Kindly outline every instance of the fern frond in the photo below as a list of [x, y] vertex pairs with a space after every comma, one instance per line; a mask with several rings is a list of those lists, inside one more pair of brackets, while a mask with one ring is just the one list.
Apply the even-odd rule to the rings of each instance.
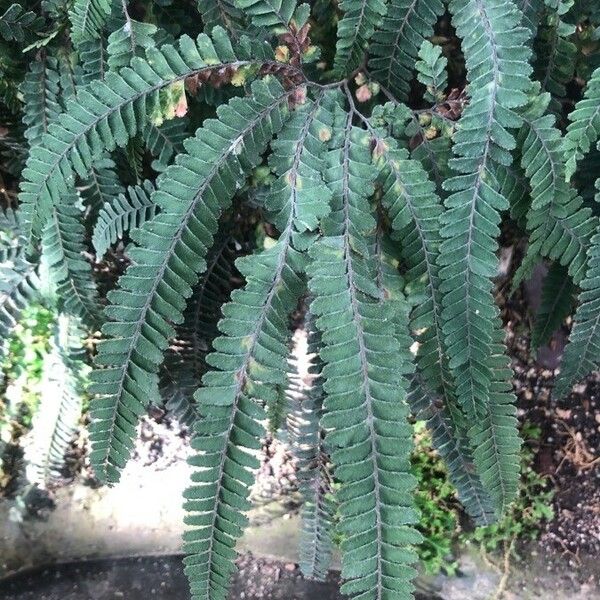
[[39, 282], [35, 265], [18, 256], [13, 256], [0, 264], [0, 361], [4, 360], [7, 350], [7, 342], [19, 319], [22, 312], [38, 295]]
[[18, 3], [12, 3], [0, 17], [0, 36], [8, 42], [14, 41], [18, 42], [22, 42], [26, 39], [27, 35], [40, 29], [44, 23], [44, 19], [33, 12], [25, 9]]
[[156, 215], [156, 205], [151, 201], [150, 197], [155, 188], [151, 181], [146, 180], [142, 186], [132, 186], [127, 189], [127, 195], [121, 194], [106, 202], [100, 211], [92, 236], [92, 242], [98, 259], [102, 258], [109, 247], [115, 244], [118, 240], [123, 238], [125, 232], [140, 227], [147, 221], [151, 220]]
[[93, 372], [93, 391], [100, 396], [92, 406], [93, 422], [89, 431], [93, 446], [91, 461], [100, 479], [112, 483], [117, 481], [131, 450], [136, 421], [151, 399], [158, 396], [158, 368], [174, 331], [172, 324], [181, 322], [188, 297], [205, 267], [206, 250], [211, 247], [220, 214], [229, 204], [237, 188], [241, 185], [248, 170], [255, 166], [273, 133], [280, 129], [287, 112], [287, 100], [294, 90], [285, 90], [274, 80], [254, 82], [252, 99], [235, 98], [218, 110], [219, 120], [207, 120], [194, 137], [184, 142], [188, 154], [183, 154], [159, 177], [157, 190], [151, 197], [161, 212], [131, 235], [138, 246], [129, 252], [133, 263], [119, 281], [119, 289], [108, 294], [111, 304], [105, 312], [110, 321], [103, 326], [103, 333], [110, 338], [100, 345], [96, 364], [107, 367]]
[[107, 55], [107, 63], [109, 68], [115, 70], [129, 65], [133, 57], [144, 57], [147, 49], [154, 47], [156, 44], [154, 37], [157, 31], [157, 27], [150, 23], [140, 22], [130, 18], [127, 18], [124, 24], [118, 29], [111, 33], [108, 38]]
[[447, 60], [443, 55], [441, 46], [435, 46], [426, 39], [421, 45], [418, 53], [419, 59], [415, 64], [418, 79], [422, 84], [426, 86], [425, 98], [431, 102], [438, 102], [444, 98], [444, 92], [447, 86]]
[[57, 71], [57, 63], [55, 59], [43, 56], [39, 61], [32, 62], [21, 86], [21, 90], [25, 104], [24, 108], [23, 121], [26, 127], [25, 136], [32, 148], [41, 141], [42, 136], [48, 129], [49, 123], [55, 119], [62, 110], [58, 101], [59, 87], [59, 75]]
[[99, 319], [99, 310], [97, 292], [90, 265], [83, 256], [85, 249], [84, 237], [85, 231], [80, 217], [81, 211], [76, 205], [78, 198], [73, 194], [69, 197], [63, 198], [64, 203], [54, 207], [42, 234], [42, 247], [44, 257], [48, 264], [49, 276], [58, 293], [59, 309], [67, 315], [79, 317], [87, 324], [96, 324]]
[[574, 384], [580, 381], [591, 372], [598, 368], [600, 355], [600, 234], [596, 233], [592, 238], [588, 254], [588, 260], [586, 274], [580, 285], [582, 291], [579, 296], [579, 305], [575, 313], [572, 331], [562, 359], [561, 369], [555, 385], [554, 394], [559, 398], [568, 394]]
[[89, 222], [95, 222], [101, 209], [108, 203], [112, 202], [121, 194], [125, 192], [116, 171], [116, 166], [112, 159], [106, 157], [102, 157], [94, 162], [91, 170], [86, 178], [78, 187], [79, 194], [87, 211], [86, 216]]
[[221, 26], [233, 32], [239, 29], [243, 18], [243, 11], [236, 7], [235, 0], [198, 0], [197, 5], [198, 10], [202, 18], [205, 32], [210, 32], [216, 26]]
[[331, 151], [329, 158], [328, 183], [333, 193], [333, 211], [323, 226], [326, 235], [310, 248], [309, 285], [314, 298], [310, 306], [322, 335], [323, 346], [320, 354], [324, 364], [325, 413], [321, 424], [327, 430], [326, 441], [330, 448], [335, 477], [342, 484], [338, 494], [340, 520], [339, 531], [344, 536], [342, 564], [343, 592], [357, 598], [409, 598], [415, 571], [410, 565], [416, 557], [410, 546], [421, 538], [411, 526], [418, 519], [410, 493], [415, 483], [410, 471], [411, 428], [406, 420], [407, 414], [398, 343], [389, 325], [374, 274], [370, 251], [362, 236], [373, 230], [374, 222], [368, 202], [376, 175], [365, 140], [366, 132], [352, 128], [352, 114], [344, 117], [342, 146]]
[[148, 51], [148, 60], [134, 59], [131, 66], [120, 69], [119, 74], [109, 71], [103, 81], [96, 81], [81, 89], [76, 98], [68, 104], [68, 111], [62, 114], [50, 127], [41, 144], [32, 150], [23, 174], [20, 197], [28, 243], [34, 245], [44, 220], [52, 205], [60, 201], [60, 197], [71, 189], [70, 178], [76, 174], [83, 178], [87, 176], [95, 161], [106, 152], [126, 145], [129, 139], [144, 129], [151, 115], [162, 116], [160, 90], [189, 77], [228, 66], [234, 69], [264, 65], [281, 65], [273, 60], [272, 50], [261, 43], [255, 44], [247, 40], [240, 43], [236, 54], [223, 30], [216, 28], [212, 39], [202, 33], [195, 41], [184, 35], [177, 46], [164, 45], [158, 50], [153, 48]]
[[553, 263], [549, 268], [543, 284], [540, 306], [536, 314], [531, 336], [531, 348], [536, 349], [549, 343], [554, 332], [562, 325], [566, 318], [570, 314], [574, 304], [574, 296], [576, 289], [565, 268], [557, 263]]
[[99, 38], [102, 29], [111, 14], [113, 0], [75, 0], [69, 12], [69, 17], [72, 25], [71, 32], [71, 37], [76, 46], [86, 41]]
[[331, 537], [333, 530], [334, 501], [332, 493], [328, 454], [320, 424], [323, 411], [323, 393], [321, 376], [322, 364], [317, 354], [320, 337], [313, 328], [312, 318], [308, 316], [306, 320], [308, 327], [308, 351], [310, 358], [309, 373], [313, 376], [308, 390], [302, 390], [294, 401], [294, 410], [288, 417], [288, 428], [292, 441], [291, 449], [296, 460], [299, 488], [304, 502], [302, 510], [302, 530], [299, 544], [300, 568], [305, 578], [323, 581], [327, 575], [333, 550], [333, 543]]
[[487, 525], [497, 520], [494, 504], [475, 471], [473, 453], [468, 436], [468, 423], [463, 415], [450, 403], [445, 402], [443, 397], [437, 395], [429, 389], [419, 373], [413, 377], [408, 397], [409, 404], [416, 419], [425, 421], [432, 438], [432, 443], [447, 467], [450, 481], [456, 488], [460, 501], [471, 518], [479, 525]]
[[418, 57], [418, 52], [424, 40], [432, 36], [434, 27], [439, 17], [445, 11], [444, 3], [440, 0], [390, 0], [387, 14], [382, 23], [380, 29], [373, 34], [372, 42], [369, 47], [369, 52], [372, 56], [369, 61], [369, 68], [375, 79], [393, 92], [399, 100], [407, 100], [413, 74], [413, 70]]
[[[297, 0], [235, 0], [236, 7], [245, 14], [249, 16], [252, 22], [256, 27], [266, 29], [276, 34], [284, 33], [288, 29], [296, 11], [297, 4]], [[307, 5], [303, 5], [303, 13]], [[299, 24], [300, 28], [304, 23]]]
[[61, 314], [57, 321], [55, 336], [51, 343], [51, 349], [44, 359], [40, 401], [32, 426], [32, 444], [26, 448], [25, 455], [28, 461], [27, 476], [29, 481], [44, 487], [60, 479], [60, 472], [64, 464], [64, 457], [78, 424], [82, 407], [82, 371], [84, 364], [78, 354], [78, 348], [81, 344], [81, 331], [77, 326], [76, 319]]
[[382, 23], [387, 11], [387, 0], [342, 0], [339, 5], [343, 14], [337, 25], [337, 40], [334, 67], [335, 72], [341, 76], [347, 75], [361, 65], [371, 38], [376, 30]]
[[[491, 279], [496, 276], [498, 265], [496, 238], [499, 234], [500, 211], [508, 209], [508, 200], [499, 194], [499, 184], [495, 174], [495, 165], [507, 166], [512, 163], [511, 151], [517, 146], [510, 130], [520, 126], [520, 119], [513, 111], [527, 102], [526, 92], [530, 89], [527, 40], [529, 31], [519, 26], [521, 17], [511, 0], [452, 0], [450, 8], [458, 34], [463, 40], [469, 83], [470, 104], [464, 111], [454, 138], [456, 158], [450, 163], [457, 175], [445, 183], [445, 189], [453, 193], [445, 200], [446, 210], [442, 217], [442, 241], [439, 256], [445, 340], [450, 369], [455, 379], [456, 398], [468, 421], [479, 425], [470, 428], [469, 437], [474, 448], [475, 465], [485, 487], [490, 491], [499, 512], [512, 501], [518, 479], [518, 468], [511, 470], [515, 463], [512, 443], [499, 442], [491, 447], [481, 445], [486, 436], [494, 436], [499, 426], [504, 440], [516, 435], [516, 423], [501, 416], [514, 410], [512, 395], [496, 381], [496, 363], [501, 363], [501, 343], [495, 342], [501, 334], [498, 309], [493, 302]], [[492, 471], [501, 479], [491, 480]]]
[[566, 174], [567, 180], [571, 179], [577, 168], [577, 163], [583, 159], [600, 137], [600, 67], [593, 72], [584, 94], [584, 98], [577, 103], [574, 110], [569, 115], [570, 124], [566, 134], [563, 147], [566, 163]]
[[534, 40], [537, 33], [541, 17], [544, 11], [545, 4], [544, 0], [517, 0], [514, 2], [523, 15], [522, 25], [526, 27], [530, 32], [530, 39]]
[[166, 169], [173, 157], [183, 151], [183, 141], [190, 136], [189, 129], [189, 121], [185, 117], [166, 121], [159, 126], [149, 123], [142, 134], [146, 147], [155, 159], [151, 165], [154, 170], [160, 173]]

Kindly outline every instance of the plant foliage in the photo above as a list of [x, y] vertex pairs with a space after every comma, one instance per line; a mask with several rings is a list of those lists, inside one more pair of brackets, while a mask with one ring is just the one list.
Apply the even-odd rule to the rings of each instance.
[[[598, 15], [570, 2], [494, 0], [342, 0], [338, 5], [290, 0], [213, 0], [197, 3], [198, 18], [188, 19], [174, 2], [77, 0], [7, 5], [0, 12], [0, 155], [6, 201], [0, 219], [0, 329], [2, 349], [28, 304], [41, 301], [61, 313], [59, 323], [77, 323], [80, 338], [96, 333], [90, 427], [91, 463], [100, 481], [116, 485], [134, 446], [139, 421], [150, 405], [161, 405], [194, 429], [191, 483], [186, 493], [185, 561], [194, 600], [226, 599], [262, 437], [288, 424], [305, 501], [301, 556], [306, 576], [324, 578], [335, 538], [341, 540], [343, 592], [358, 600], [410, 599], [420, 537], [410, 460], [413, 434], [410, 414], [425, 422], [466, 511], [478, 524], [494, 526], [518, 495], [520, 443], [500, 311], [494, 299], [501, 231], [510, 230], [527, 242], [526, 254], [511, 280], [515, 287], [543, 260], [550, 267], [531, 345], [543, 345], [576, 305], [573, 330], [555, 392], [562, 395], [600, 364], [600, 285], [597, 183], [591, 174], [600, 150], [600, 48], [597, 42]], [[45, 429], [39, 435], [36, 477], [43, 485], [56, 474], [81, 404], [77, 371], [85, 354], [72, 361], [70, 343], [53, 343], [48, 366]], [[307, 312], [313, 386], [299, 386], [292, 362], [292, 322]]]

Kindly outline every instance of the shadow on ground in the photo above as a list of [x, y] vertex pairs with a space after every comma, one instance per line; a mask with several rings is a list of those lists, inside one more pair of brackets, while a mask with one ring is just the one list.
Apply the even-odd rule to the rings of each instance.
[[[186, 600], [190, 597], [188, 584], [183, 571], [181, 556], [106, 559], [64, 564], [40, 569], [30, 570], [0, 582], [0, 600], [113, 600], [121, 598], [125, 600]], [[326, 582], [320, 583], [304, 580], [294, 564], [243, 556], [238, 563], [239, 569], [234, 580], [230, 596], [231, 600], [342, 600], [343, 596], [339, 592], [339, 581], [336, 574], [330, 574]], [[419, 596], [417, 600], [436, 600], [436, 596]]]

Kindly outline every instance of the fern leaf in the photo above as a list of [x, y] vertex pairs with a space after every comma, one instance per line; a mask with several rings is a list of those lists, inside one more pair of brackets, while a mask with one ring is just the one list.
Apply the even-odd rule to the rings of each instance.
[[73, 5], [69, 12], [69, 17], [72, 25], [71, 34], [72, 39], [76, 46], [83, 42], [90, 40], [99, 38], [102, 29], [111, 14], [112, 6], [112, 0], [74, 0]]
[[441, 46], [435, 46], [426, 39], [421, 45], [418, 55], [419, 59], [415, 65], [417, 72], [417, 77], [420, 82], [426, 86], [425, 98], [431, 102], [438, 102], [444, 99], [444, 92], [447, 86], [447, 60], [443, 55]]
[[553, 333], [562, 325], [566, 318], [570, 314], [574, 304], [575, 287], [565, 268], [554, 262], [550, 267], [544, 281], [541, 298], [541, 303], [536, 315], [531, 335], [531, 348], [536, 349], [550, 342]]
[[12, 3], [0, 17], [0, 36], [5, 40], [9, 42], [13, 41], [22, 42], [26, 39], [27, 35], [40, 29], [44, 22], [44, 19], [33, 12], [25, 10], [20, 4]]
[[25, 452], [28, 461], [27, 472], [28, 480], [43, 487], [60, 479], [60, 472], [63, 466], [65, 453], [77, 428], [82, 408], [81, 385], [81, 374], [84, 364], [73, 348], [80, 345], [81, 330], [77, 327], [76, 319], [60, 314], [56, 328], [55, 337], [51, 344], [50, 352], [44, 358], [40, 403], [33, 421], [31, 434], [32, 442]]
[[243, 11], [236, 7], [235, 0], [198, 0], [197, 7], [202, 19], [204, 26], [204, 31], [210, 32], [216, 26], [221, 26], [231, 31], [235, 31], [239, 29], [243, 16]]
[[108, 294], [112, 304], [104, 311], [111, 322], [105, 324], [102, 331], [110, 338], [100, 345], [96, 364], [109, 368], [95, 370], [93, 391], [100, 395], [91, 409], [95, 420], [90, 428], [93, 445], [91, 461], [100, 479], [115, 483], [130, 453], [137, 419], [151, 399], [158, 396], [157, 372], [170, 338], [175, 334], [171, 323], [181, 322], [186, 304], [200, 273], [206, 268], [205, 259], [207, 250], [212, 244], [219, 216], [243, 181], [245, 172], [256, 164], [271, 135], [280, 128], [287, 111], [287, 102], [294, 89], [286, 91], [274, 80], [254, 83], [252, 99], [235, 99], [218, 110], [219, 120], [207, 120], [196, 136], [184, 142], [188, 154], [183, 154], [159, 177], [157, 190], [151, 197], [161, 212], [131, 235], [138, 246], [129, 252], [133, 263], [119, 282], [119, 289]]
[[309, 369], [312, 379], [309, 390], [302, 390], [294, 401], [294, 411], [288, 416], [288, 427], [292, 441], [292, 451], [296, 459], [299, 488], [304, 502], [302, 510], [302, 529], [299, 548], [301, 570], [305, 578], [323, 581], [327, 574], [332, 556], [333, 544], [331, 537], [333, 529], [334, 502], [332, 494], [328, 454], [320, 424], [323, 411], [323, 393], [321, 376], [322, 364], [318, 358], [319, 336], [312, 328], [312, 318], [308, 315], [308, 352], [312, 357]]
[[57, 71], [57, 60], [43, 56], [41, 60], [32, 62], [21, 87], [23, 98], [25, 103], [23, 121], [26, 127], [25, 136], [31, 147], [37, 145], [41, 140], [43, 134], [48, 130], [48, 125], [62, 112], [58, 101], [59, 87], [59, 75]]
[[569, 340], [563, 356], [560, 375], [557, 379], [554, 392], [559, 399], [569, 393], [574, 384], [580, 381], [591, 372], [598, 368], [600, 352], [600, 234], [596, 233], [592, 238], [588, 254], [588, 263], [585, 277], [580, 285], [581, 291], [579, 298], [579, 305], [575, 313], [573, 326]]
[[408, 400], [415, 418], [426, 422], [432, 437], [432, 443], [447, 466], [450, 481], [456, 488], [460, 500], [465, 509], [477, 525], [487, 525], [497, 520], [494, 505], [476, 473], [472, 451], [467, 434], [468, 423], [462, 414], [450, 403], [446, 403], [443, 398], [432, 393], [418, 373], [412, 380]]
[[522, 12], [523, 16], [522, 25], [530, 31], [530, 39], [535, 39], [538, 29], [541, 17], [543, 13], [545, 5], [544, 0], [516, 0], [517, 8]]
[[570, 124], [565, 137], [563, 149], [566, 162], [566, 174], [567, 180], [571, 179], [577, 168], [577, 164], [590, 150], [600, 137], [600, 67], [593, 73], [585, 91], [584, 98], [577, 103], [574, 110], [569, 115]]
[[147, 221], [151, 220], [156, 215], [156, 206], [149, 197], [155, 189], [151, 181], [146, 180], [142, 186], [132, 186], [128, 188], [127, 195], [121, 194], [117, 197], [106, 202], [99, 213], [92, 237], [92, 241], [98, 259], [102, 258], [109, 247], [115, 244], [118, 240], [123, 238], [125, 232], [140, 227]]
[[411, 526], [417, 519], [410, 492], [414, 485], [409, 464], [411, 434], [404, 397], [398, 343], [389, 326], [376, 282], [369, 250], [361, 236], [373, 229], [374, 222], [368, 202], [376, 174], [364, 141], [366, 133], [352, 128], [352, 114], [345, 117], [341, 148], [334, 149], [329, 156], [328, 182], [333, 194], [333, 210], [323, 226], [326, 236], [310, 248], [309, 285], [314, 298], [310, 309], [317, 318], [316, 325], [322, 333], [323, 347], [320, 354], [324, 364], [325, 414], [322, 421], [334, 466], [335, 477], [342, 484], [338, 494], [340, 520], [339, 531], [344, 535], [342, 564], [343, 592], [357, 598], [409, 597], [415, 570], [409, 565], [416, 560], [410, 546], [421, 538]]
[[43, 255], [48, 265], [50, 279], [58, 291], [59, 309], [67, 315], [79, 317], [88, 324], [97, 324], [99, 311], [96, 287], [92, 277], [91, 267], [83, 255], [85, 247], [84, 241], [85, 231], [80, 219], [80, 210], [76, 205], [77, 197], [73, 195], [69, 198], [64, 198], [64, 204], [59, 204], [54, 208], [42, 234]]
[[183, 142], [189, 135], [189, 122], [185, 117], [166, 121], [160, 126], [149, 123], [143, 133], [144, 142], [149, 151], [155, 158], [151, 165], [154, 170], [160, 173], [165, 170], [174, 156], [183, 150]]
[[[297, 0], [235, 0], [235, 4], [238, 9], [251, 18], [252, 22], [256, 27], [266, 29], [274, 33], [279, 34], [283, 33], [288, 29], [296, 10]], [[299, 24], [300, 28], [304, 23]]]
[[[530, 52], [527, 47], [528, 31], [518, 26], [522, 17], [510, 0], [452, 0], [450, 9], [465, 51], [471, 101], [462, 116], [454, 141], [455, 158], [451, 165], [457, 175], [445, 183], [445, 189], [454, 193], [446, 199], [441, 232], [443, 239], [439, 255], [445, 340], [450, 369], [455, 379], [457, 400], [468, 421], [479, 423], [468, 432], [474, 448], [475, 465], [485, 487], [489, 490], [499, 512], [512, 501], [519, 470], [509, 471], [514, 464], [513, 444], [498, 443], [492, 447], [478, 448], [486, 433], [495, 435], [497, 427], [502, 427], [502, 435], [509, 438], [509, 420], [500, 417], [511, 410], [513, 397], [495, 381], [495, 363], [501, 362], [501, 354], [495, 348], [502, 345], [495, 341], [501, 333], [498, 310], [493, 301], [491, 279], [497, 274], [496, 239], [499, 234], [500, 211], [508, 209], [508, 200], [499, 194], [499, 184], [495, 174], [495, 164], [510, 165], [516, 142], [510, 130], [520, 126], [520, 120], [513, 110], [527, 103], [526, 92], [530, 89], [528, 60]], [[503, 478], [501, 482], [489, 479], [491, 471]]]
[[93, 166], [85, 180], [78, 187], [78, 191], [87, 210], [86, 217], [89, 222], [95, 222], [102, 208], [108, 203], [112, 202], [121, 194], [125, 191], [116, 172], [116, 164], [109, 158], [103, 157], [93, 162]]
[[237, 49], [237, 57], [223, 30], [216, 28], [212, 40], [202, 33], [195, 42], [184, 35], [176, 48], [165, 44], [158, 50], [153, 48], [148, 51], [148, 60], [134, 59], [131, 66], [120, 69], [119, 74], [109, 71], [103, 81], [94, 82], [81, 89], [76, 99], [68, 103], [68, 111], [62, 114], [50, 127], [42, 142], [31, 152], [24, 172], [20, 195], [26, 239], [30, 245], [34, 245], [45, 219], [54, 203], [59, 202], [61, 195], [71, 190], [70, 180], [74, 173], [85, 179], [95, 161], [106, 152], [126, 145], [129, 139], [144, 129], [150, 114], [162, 115], [160, 90], [192, 76], [228, 66], [235, 69], [266, 64], [281, 65], [273, 60], [272, 49], [244, 40]]
[[379, 30], [374, 33], [372, 43], [369, 47], [369, 51], [372, 56], [369, 61], [369, 68], [375, 79], [393, 92], [401, 100], [407, 99], [413, 74], [413, 70], [418, 57], [418, 52], [424, 40], [432, 36], [434, 26], [445, 9], [442, 0], [390, 0], [389, 8]]
[[337, 29], [337, 40], [334, 66], [335, 72], [341, 76], [346, 75], [360, 66], [363, 61], [368, 44], [376, 29], [380, 26], [387, 11], [387, 0], [342, 0], [339, 5], [344, 14], [338, 22]]
[[133, 56], [144, 57], [146, 50], [156, 45], [154, 38], [158, 28], [153, 24], [141, 22], [128, 18], [124, 24], [118, 29], [111, 33], [108, 38], [107, 55], [107, 63], [109, 68], [116, 70], [129, 65]]

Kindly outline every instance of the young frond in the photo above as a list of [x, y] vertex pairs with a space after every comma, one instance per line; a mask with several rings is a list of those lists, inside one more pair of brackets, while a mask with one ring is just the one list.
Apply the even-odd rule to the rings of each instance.
[[417, 78], [422, 84], [426, 86], [425, 98], [431, 102], [438, 102], [444, 98], [444, 92], [447, 86], [447, 59], [443, 56], [442, 47], [433, 45], [426, 39], [421, 45], [418, 53], [419, 59], [415, 65], [417, 72]]

